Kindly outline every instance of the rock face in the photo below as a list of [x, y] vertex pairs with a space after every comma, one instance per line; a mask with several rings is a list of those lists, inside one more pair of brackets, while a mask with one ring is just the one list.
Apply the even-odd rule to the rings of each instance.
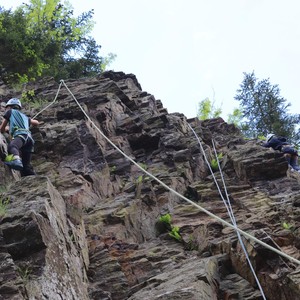
[[[291, 171], [281, 153], [262, 147], [258, 140], [245, 140], [236, 128], [220, 119], [202, 121], [190, 119], [179, 113], [169, 114], [160, 101], [143, 91], [135, 76], [118, 72], [106, 72], [97, 78], [66, 82], [68, 89], [62, 84], [55, 102], [36, 117], [45, 123], [32, 130], [36, 144], [32, 162], [38, 175], [21, 178], [18, 173], [10, 170], [1, 162], [0, 183], [1, 190], [0, 207], [0, 299], [115, 299], [188, 299], [243, 299], [254, 300], [263, 299], [235, 231], [193, 205], [195, 203], [228, 222], [230, 218], [222, 199], [229, 199], [238, 227], [267, 244], [299, 260], [300, 242], [299, 238], [300, 174]], [[241, 237], [266, 299], [283, 300], [300, 299], [300, 269], [298, 264], [245, 237]], [[53, 101], [60, 85], [49, 78], [26, 88], [35, 92], [36, 99]], [[214, 150], [223, 156], [220, 160], [221, 170], [210, 171], [210, 165], [215, 157]], [[0, 88], [3, 102], [16, 95], [2, 84]], [[32, 107], [26, 111], [33, 116], [42, 110]], [[194, 129], [201, 142], [201, 147], [190, 127]], [[2, 136], [1, 145], [5, 150], [5, 140]]]

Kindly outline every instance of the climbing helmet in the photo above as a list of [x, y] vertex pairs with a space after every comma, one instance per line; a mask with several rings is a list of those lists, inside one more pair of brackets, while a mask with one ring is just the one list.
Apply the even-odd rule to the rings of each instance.
[[276, 135], [272, 133], [269, 133], [266, 137], [266, 141], [269, 142], [272, 138], [273, 137]]
[[5, 107], [10, 106], [12, 106], [17, 105], [21, 110], [22, 106], [20, 100], [17, 98], [12, 98], [6, 103]]

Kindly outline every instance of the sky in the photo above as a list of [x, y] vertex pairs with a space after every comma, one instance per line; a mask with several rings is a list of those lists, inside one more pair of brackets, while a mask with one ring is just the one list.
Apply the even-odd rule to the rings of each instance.
[[[116, 53], [116, 58], [108, 69], [134, 74], [144, 90], [160, 100], [169, 113], [180, 112], [189, 118], [196, 117], [199, 102], [207, 98], [214, 102], [215, 107], [221, 107], [224, 120], [239, 104], [234, 97], [244, 77], [244, 72], [249, 73], [254, 72], [258, 80], [269, 79], [270, 83], [279, 86], [281, 96], [291, 103], [290, 113], [300, 113], [300, 90], [299, 86], [300, 74], [300, 21], [299, 14], [300, 4], [299, 0], [144, 0], [70, 0], [75, 16], [94, 8], [94, 19], [96, 23], [92, 35], [101, 47], [100, 55], [105, 56], [109, 53]], [[6, 8], [13, 8], [29, 1], [0, 0], [0, 5]]]

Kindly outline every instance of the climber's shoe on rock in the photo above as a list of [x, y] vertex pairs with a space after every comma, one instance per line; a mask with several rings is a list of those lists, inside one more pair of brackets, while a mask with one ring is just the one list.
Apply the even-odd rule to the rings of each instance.
[[23, 170], [23, 165], [21, 159], [17, 157], [10, 157], [8, 155], [4, 162], [7, 165], [12, 169], [20, 171]]

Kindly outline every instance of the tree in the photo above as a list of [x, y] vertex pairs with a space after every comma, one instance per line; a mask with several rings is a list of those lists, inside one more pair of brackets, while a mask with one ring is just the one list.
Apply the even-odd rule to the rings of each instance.
[[14, 12], [0, 8], [0, 71], [1, 79], [8, 83], [13, 82], [26, 82], [29, 78], [33, 78], [37, 74], [41, 74], [42, 69], [45, 67], [39, 59], [36, 51], [34, 51], [33, 46], [35, 42], [27, 31], [28, 25], [28, 20], [24, 13], [21, 9], [18, 9]]
[[232, 114], [228, 114], [228, 118], [227, 123], [232, 124], [236, 125], [235, 126], [240, 128], [241, 126], [243, 115], [243, 114], [242, 110], [238, 108], [234, 108]]
[[111, 60], [99, 56], [100, 45], [89, 35], [94, 25], [92, 20], [93, 14], [93, 10], [84, 13], [74, 19], [72, 7], [66, 2], [58, 0], [31, 0], [29, 4], [22, 5], [13, 12], [9, 10], [0, 9], [0, 73], [1, 79], [7, 83], [24, 82], [35, 79], [42, 76], [51, 76], [57, 79], [66, 78], [75, 78], [93, 76], [101, 72], [103, 68], [103, 63], [107, 64]]
[[105, 57], [103, 57], [101, 68], [102, 71], [105, 71], [110, 64], [115, 60], [116, 56], [116, 54], [111, 53], [107, 53], [109, 54]]
[[258, 81], [253, 72], [248, 74], [244, 72], [244, 78], [235, 96], [235, 100], [239, 101], [242, 109], [243, 116], [243, 120], [241, 129], [246, 137], [252, 138], [269, 133], [274, 133], [274, 134], [288, 137], [294, 142], [298, 143], [300, 138], [299, 130], [296, 130], [296, 126], [300, 121], [300, 114], [290, 114], [288, 111], [290, 104], [285, 101], [287, 100], [280, 96], [280, 90], [278, 85], [272, 85], [269, 81], [269, 79], [265, 79]]
[[220, 117], [220, 116], [222, 112], [221, 107], [217, 108], [213, 105], [215, 104], [211, 102], [209, 98], [205, 98], [205, 99], [201, 101], [198, 105], [198, 110], [197, 117], [201, 120], [205, 120], [207, 119]]

